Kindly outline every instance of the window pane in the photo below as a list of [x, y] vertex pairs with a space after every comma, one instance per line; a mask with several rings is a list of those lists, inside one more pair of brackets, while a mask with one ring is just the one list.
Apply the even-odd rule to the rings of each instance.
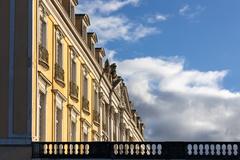
[[62, 63], [63, 59], [62, 54], [62, 44], [58, 39], [57, 44], [57, 62], [62, 68]]
[[46, 100], [46, 95], [44, 93], [40, 92], [39, 95], [39, 137], [40, 141], [45, 141], [45, 122], [46, 124], [45, 119], [45, 114], [46, 106], [45, 108]]
[[71, 124], [71, 137], [72, 135], [71, 139], [72, 141], [76, 141], [76, 123], [72, 121]]
[[41, 29], [40, 33], [41, 31], [40, 35], [41, 33], [40, 39], [42, 46], [46, 48], [46, 22], [42, 20], [41, 21]]
[[56, 120], [56, 137], [57, 141], [62, 141], [62, 110], [57, 107], [56, 106], [57, 110], [56, 117], [57, 115]]
[[94, 100], [94, 106], [96, 111], [98, 111], [98, 95], [96, 90], [95, 89]]
[[76, 63], [73, 59], [72, 62], [72, 69], [71, 76], [71, 80], [76, 83]]
[[84, 84], [83, 88], [84, 87], [83, 95], [86, 99], [88, 96], [88, 80], [86, 76], [84, 76], [84, 81], [83, 86]]
[[74, 7], [73, 5], [70, 5], [70, 18], [74, 24], [74, 18], [75, 14]]

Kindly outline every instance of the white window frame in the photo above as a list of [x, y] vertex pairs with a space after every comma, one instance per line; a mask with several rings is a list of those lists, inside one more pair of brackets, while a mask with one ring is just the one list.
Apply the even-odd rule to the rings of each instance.
[[41, 140], [40, 133], [40, 115], [41, 117], [40, 113], [41, 109], [40, 102], [40, 92], [42, 92], [45, 96], [45, 103], [44, 101], [45, 105], [44, 107], [45, 111], [45, 114], [43, 118], [44, 118], [45, 123], [44, 125], [45, 129], [44, 134], [45, 132], [43, 139], [44, 141], [46, 138], [46, 116], [47, 118], [46, 113], [46, 108], [47, 104], [46, 106], [47, 100], [47, 83], [41, 78], [39, 78], [38, 81], [38, 85], [37, 100], [37, 115], [36, 120], [37, 118], [36, 128], [36, 132], [37, 140], [39, 141]]
[[[71, 141], [76, 141], [77, 135], [76, 131], [77, 133], [77, 113], [73, 110], [75, 109], [71, 109], [71, 116], [70, 120], [71, 118], [70, 123], [71, 121], [70, 127], [71, 125], [70, 130], [70, 137]], [[73, 122], [75, 125], [75, 130], [73, 133], [72, 126]]]
[[[59, 28], [60, 27], [56, 27], [56, 36], [55, 49], [56, 55], [55, 53], [56, 59], [56, 63], [59, 65], [63, 68], [63, 63], [64, 59], [63, 61], [64, 55], [64, 46], [62, 41], [63, 37], [63, 35]], [[61, 60], [59, 60], [59, 56], [58, 53], [59, 55], [59, 50], [58, 46], [60, 42], [61, 46]]]
[[84, 21], [82, 24], [82, 36], [84, 39], [86, 43], [87, 40], [87, 26]]
[[73, 1], [71, 0], [70, 1], [69, 9], [70, 13], [69, 11], [69, 16], [73, 24], [75, 24], [75, 16], [74, 18], [75, 14], [75, 6]]
[[[56, 95], [56, 99], [55, 104], [56, 102], [55, 107], [55, 138], [56, 142], [58, 139], [58, 135], [57, 133], [58, 129], [57, 127], [58, 123], [58, 112], [57, 112], [58, 110], [61, 111], [61, 118], [63, 118], [63, 107], [64, 99], [57, 93]], [[60, 142], [62, 139], [62, 132], [63, 126], [63, 122], [61, 119], [61, 137]]]
[[99, 108], [99, 96], [98, 92], [99, 94], [98, 89], [97, 82], [94, 82], [94, 88], [93, 86], [94, 92], [94, 108], [99, 114], [100, 109]]
[[48, 31], [47, 22], [47, 17], [48, 13], [46, 12], [46, 8], [41, 4], [40, 3], [39, 10], [39, 19], [38, 26], [40, 30], [39, 31], [38, 35], [39, 39], [38, 37], [40, 45], [42, 43], [41, 40], [42, 36], [41, 38], [42, 34], [41, 36], [41, 26], [42, 28], [41, 23], [42, 21], [46, 23], [46, 37], [45, 41], [46, 43], [44, 47], [48, 48], [46, 47], [48, 46], [47, 43], [48, 45], [47, 40], [47, 29]]
[[[88, 133], [89, 127], [85, 122], [83, 122], [82, 131], [83, 134], [81, 135], [83, 135], [82, 140], [84, 141], [88, 141], [89, 135]], [[87, 136], [87, 140], [85, 140], [85, 133]]]
[[[88, 79], [88, 72], [86, 68], [85, 67], [84, 65], [83, 70], [83, 95], [87, 100], [88, 98], [88, 84], [89, 86], [88, 82], [89, 84]], [[85, 81], [86, 79], [87, 84], [86, 86]], [[86, 92], [85, 90], [86, 88]]]
[[[71, 81], [75, 83], [77, 83], [77, 67], [76, 54], [74, 50], [72, 48], [71, 51], [71, 74], [70, 72], [71, 76]], [[75, 71], [73, 74], [73, 61], [75, 64]], [[72, 75], [75, 74], [75, 76]]]

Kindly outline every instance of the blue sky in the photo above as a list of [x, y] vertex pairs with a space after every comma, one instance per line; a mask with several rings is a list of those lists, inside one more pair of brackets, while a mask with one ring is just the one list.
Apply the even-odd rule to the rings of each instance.
[[[122, 40], [114, 41], [106, 46], [113, 49], [114, 49], [121, 53], [115, 56], [120, 59], [123, 59], [149, 55], [154, 56], [177, 56], [184, 57], [186, 61], [186, 67], [189, 69], [198, 69], [203, 71], [212, 70], [220, 70], [227, 69], [229, 72], [224, 81], [224, 86], [235, 91], [240, 90], [240, 76], [239, 71], [240, 67], [239, 63], [240, 55], [240, 21], [237, 20], [240, 18], [240, 12], [239, 8], [240, 4], [240, 0], [203, 0], [199, 1], [193, 0], [156, 0], [146, 1], [147, 0], [141, 2], [135, 7], [130, 5], [115, 13], [118, 14], [123, 13], [134, 22], [146, 24], [146, 19], [150, 16], [158, 14], [168, 16], [167, 20], [146, 25], [156, 27], [160, 32], [131, 43]], [[187, 5], [190, 7], [188, 14], [197, 14], [193, 17], [183, 16], [178, 13], [180, 9]], [[120, 42], [122, 46], [118, 46]]]
[[239, 61], [240, 57], [240, 20], [239, 0], [80, 0], [77, 12], [82, 13], [86, 13], [90, 15], [91, 23], [89, 30], [97, 33], [99, 40], [98, 46], [103, 46], [106, 51], [107, 57], [118, 65], [118, 74], [122, 76], [127, 84], [130, 97], [134, 102], [135, 106], [145, 125], [145, 138], [148, 140], [240, 140], [240, 126], [238, 122], [240, 113], [240, 76], [239, 71], [240, 65]]

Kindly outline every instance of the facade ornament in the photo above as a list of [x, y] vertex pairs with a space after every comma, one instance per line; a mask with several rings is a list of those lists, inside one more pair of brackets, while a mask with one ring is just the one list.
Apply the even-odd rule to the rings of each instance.
[[57, 39], [61, 41], [65, 36], [63, 33], [63, 32], [59, 25], [55, 25], [55, 26], [57, 33]]

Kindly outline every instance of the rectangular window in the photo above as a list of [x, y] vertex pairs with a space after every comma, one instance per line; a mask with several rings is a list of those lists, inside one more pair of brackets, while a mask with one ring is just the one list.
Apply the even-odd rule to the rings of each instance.
[[74, 141], [72, 142], [76, 141], [76, 122], [72, 121], [71, 122], [71, 141]]
[[105, 104], [103, 102], [101, 106], [102, 106], [102, 124], [105, 124]]
[[56, 140], [58, 141], [62, 141], [62, 109], [61, 111], [58, 107], [57, 111], [56, 115], [57, 113], [56, 122]]
[[95, 47], [93, 42], [91, 42], [91, 50], [94, 56], [95, 52]]
[[83, 23], [82, 28], [82, 36], [86, 42], [87, 38], [87, 28]]
[[75, 140], [76, 142], [76, 134], [77, 128], [76, 130], [77, 122], [77, 114], [72, 108], [71, 112], [71, 116], [70, 127], [70, 140], [74, 142]]
[[83, 77], [83, 96], [86, 98], [88, 98], [88, 80], [86, 75], [84, 76]]
[[46, 95], [42, 92], [40, 90], [39, 95], [39, 123], [38, 121], [39, 129], [39, 140], [41, 141], [45, 141], [46, 124], [46, 119], [45, 121], [46, 117]]
[[99, 111], [98, 106], [98, 93], [96, 89], [94, 92], [94, 107], [95, 111], [99, 112], [97, 111]]
[[99, 63], [102, 68], [103, 63], [102, 65], [102, 57], [99, 57]]
[[55, 133], [56, 137], [56, 141], [62, 141], [62, 117], [63, 119], [62, 114], [63, 114], [62, 111], [63, 105], [63, 101], [57, 94], [56, 99], [56, 114], [55, 112], [56, 116], [56, 128]]
[[71, 63], [71, 81], [75, 83], [76, 83], [76, 63], [72, 58]]
[[46, 29], [47, 25], [45, 21], [42, 19], [41, 18], [40, 24], [41, 22], [40, 26], [41, 24], [40, 31], [40, 35], [41, 33], [40, 38], [40, 40], [42, 47], [46, 48], [46, 43], [47, 45], [46, 40], [46, 31], [47, 33]]
[[[70, 4], [70, 19], [71, 19], [74, 24], [75, 22], [75, 14], [74, 5], [72, 4]], [[70, 1], [70, 3], [71, 3], [71, 2]]]
[[62, 54], [62, 48], [63, 48], [62, 44], [60, 40], [57, 40], [56, 51], [56, 60], [57, 64], [61, 67], [63, 66], [63, 54], [62, 56], [63, 52]]
[[84, 122], [83, 127], [83, 141], [86, 142], [88, 141], [88, 128]]

